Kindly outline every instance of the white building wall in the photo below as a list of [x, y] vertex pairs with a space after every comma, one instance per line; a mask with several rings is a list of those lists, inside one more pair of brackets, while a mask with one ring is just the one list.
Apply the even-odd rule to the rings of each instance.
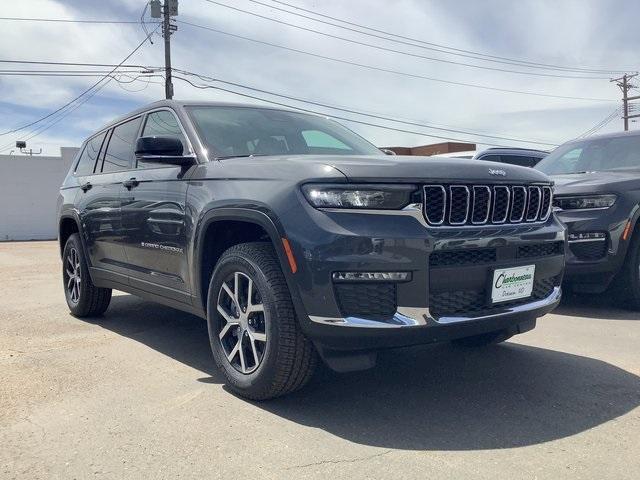
[[0, 241], [15, 240], [55, 239], [57, 235], [56, 214], [56, 203], [60, 186], [78, 150], [74, 147], [61, 147], [61, 157], [44, 156], [0, 155]]

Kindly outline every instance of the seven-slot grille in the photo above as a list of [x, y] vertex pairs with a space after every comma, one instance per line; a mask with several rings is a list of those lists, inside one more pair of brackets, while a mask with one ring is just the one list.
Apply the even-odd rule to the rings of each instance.
[[424, 215], [429, 225], [436, 226], [452, 226], [498, 224], [511, 224], [546, 221], [551, 214], [552, 206], [552, 188], [548, 186], [528, 185], [427, 185], [423, 187], [424, 197]]

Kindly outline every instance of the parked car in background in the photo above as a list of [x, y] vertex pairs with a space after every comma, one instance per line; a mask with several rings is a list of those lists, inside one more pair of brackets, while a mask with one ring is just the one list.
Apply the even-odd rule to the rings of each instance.
[[349, 371], [373, 367], [378, 349], [446, 341], [474, 347], [500, 342], [536, 327], [536, 319], [552, 310], [560, 301], [566, 230], [552, 213], [552, 182], [543, 172], [509, 165], [498, 171], [490, 164], [461, 159], [455, 162], [437, 158], [389, 156], [343, 126], [324, 117], [258, 106], [174, 101], [159, 101], [110, 123], [85, 141], [59, 192], [58, 221], [63, 284], [68, 308], [77, 317], [102, 315], [107, 309], [115, 288], [206, 318], [213, 356], [231, 388], [251, 399], [266, 399], [294, 391], [307, 383], [319, 358], [336, 371]]
[[476, 154], [473, 158], [476, 160], [482, 160], [528, 167], [534, 167], [538, 162], [549, 154], [549, 152], [540, 150], [521, 148], [490, 148]]
[[558, 217], [568, 228], [569, 251], [567, 257], [566, 281], [576, 290], [588, 292], [603, 292], [612, 284], [625, 294], [634, 308], [640, 308], [640, 229], [637, 224], [640, 210], [640, 132], [624, 132], [591, 137], [587, 139], [571, 141], [559, 147], [535, 167], [539, 170], [553, 177], [556, 186], [555, 205]]
[[463, 151], [440, 154], [433, 155], [438, 157], [447, 158], [453, 158], [472, 159], [475, 155], [477, 153], [476, 150], [470, 150], [468, 151]]

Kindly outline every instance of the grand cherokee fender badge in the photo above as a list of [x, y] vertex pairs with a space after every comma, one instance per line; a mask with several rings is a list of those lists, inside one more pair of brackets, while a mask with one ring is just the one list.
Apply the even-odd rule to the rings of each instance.
[[506, 171], [501, 169], [489, 169], [489, 173], [490, 175], [494, 175], [503, 176], [503, 177], [507, 175]]
[[180, 254], [184, 253], [184, 252], [183, 248], [175, 247], [161, 244], [145, 242], [141, 242], [140, 245], [141, 247], [146, 248], [161, 250]]

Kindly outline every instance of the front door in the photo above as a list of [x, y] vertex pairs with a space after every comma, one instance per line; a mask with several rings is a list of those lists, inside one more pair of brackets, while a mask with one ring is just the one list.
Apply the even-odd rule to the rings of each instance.
[[[163, 295], [190, 304], [189, 277], [189, 263], [187, 259], [187, 228], [185, 210], [188, 171], [181, 167], [139, 162], [130, 173], [130, 178], [125, 183], [122, 192], [122, 218], [125, 241], [125, 251], [130, 269], [130, 282], [133, 287], [154, 292], [160, 291]], [[170, 110], [162, 109], [150, 113], [146, 116], [141, 136], [149, 136], [158, 135], [179, 137], [187, 150], [188, 144], [176, 117]]]

